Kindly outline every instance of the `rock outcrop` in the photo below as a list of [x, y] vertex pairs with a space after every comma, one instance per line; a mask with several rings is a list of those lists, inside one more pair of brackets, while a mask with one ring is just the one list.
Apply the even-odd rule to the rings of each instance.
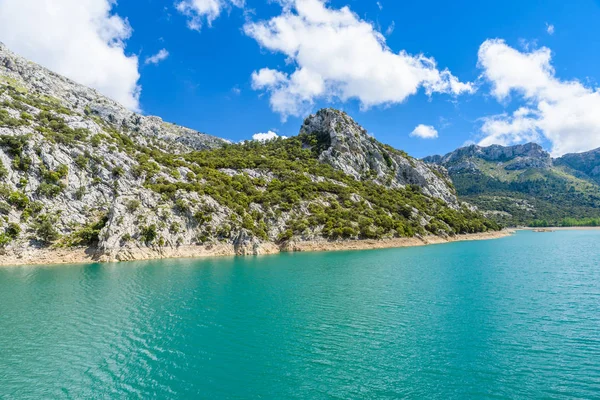
[[584, 177], [587, 177], [595, 181], [600, 183], [600, 149], [595, 149], [587, 152], [567, 154], [555, 160], [555, 165], [563, 165], [580, 174]]
[[320, 141], [319, 145], [322, 150], [319, 156], [319, 160], [329, 164], [358, 180], [370, 180], [390, 188], [403, 188], [409, 185], [416, 185], [422, 188], [423, 192], [427, 195], [441, 199], [454, 208], [459, 208], [459, 203], [445, 169], [429, 165], [387, 145], [380, 143], [363, 128], [344, 112], [333, 109], [323, 109], [315, 114], [308, 117], [301, 128], [301, 134], [316, 134]]
[[[187, 150], [191, 148], [200, 150], [213, 148], [221, 146], [228, 141], [190, 129], [165, 122], [160, 118], [155, 116], [145, 116], [131, 111], [114, 101], [102, 95], [95, 90], [78, 84], [66, 78], [14, 54], [5, 45], [0, 42], [0, 82], [7, 84], [14, 84], [16, 88], [52, 101], [58, 101], [64, 106], [76, 113], [99, 118], [108, 123], [122, 126], [146, 138], [154, 138], [175, 144], [181, 144], [180, 149]], [[84, 118], [68, 121], [76, 126], [99, 131], [98, 127]]]
[[550, 154], [544, 150], [541, 146], [535, 143], [528, 143], [523, 145], [507, 146], [493, 145], [486, 147], [472, 145], [458, 149], [443, 156], [434, 156], [426, 157], [422, 160], [428, 163], [441, 165], [447, 167], [449, 171], [453, 172], [460, 171], [471, 171], [478, 170], [477, 163], [473, 162], [477, 159], [500, 164], [507, 170], [523, 170], [531, 168], [550, 168], [553, 164]]

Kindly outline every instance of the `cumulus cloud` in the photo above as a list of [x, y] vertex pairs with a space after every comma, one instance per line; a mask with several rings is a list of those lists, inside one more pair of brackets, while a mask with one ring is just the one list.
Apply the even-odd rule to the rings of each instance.
[[553, 35], [555, 31], [555, 28], [553, 24], [550, 24], [546, 23], [546, 30], [549, 35]]
[[285, 55], [294, 70], [290, 72], [266, 68], [252, 74], [253, 88], [269, 91], [271, 108], [284, 118], [290, 115], [299, 116], [309, 112], [315, 100], [358, 99], [363, 109], [379, 105], [388, 105], [402, 102], [422, 87], [429, 96], [435, 92], [455, 95], [474, 91], [472, 84], [461, 82], [446, 69], [439, 70], [434, 59], [421, 54], [413, 55], [403, 51], [396, 53], [387, 47], [385, 37], [369, 23], [361, 19], [347, 7], [336, 9], [327, 7], [323, 0], [285, 0], [281, 15], [265, 21], [247, 23], [244, 27], [244, 32], [255, 40], [265, 49]]
[[15, 52], [79, 83], [96, 89], [132, 110], [139, 110], [139, 101], [140, 89], [137, 57], [125, 54], [125, 41], [130, 37], [132, 30], [127, 20], [112, 13], [113, 0], [0, 0], [0, 39]]
[[252, 136], [252, 140], [259, 141], [263, 142], [275, 139], [280, 137], [284, 139], [288, 138], [285, 136], [280, 136], [276, 133], [270, 130], [266, 133], [257, 133]]
[[492, 95], [499, 101], [506, 104], [512, 95], [516, 95], [526, 103], [512, 114], [497, 115], [483, 119], [482, 132], [486, 135], [479, 144], [486, 145], [494, 143], [503, 144], [513, 144], [546, 139], [552, 144], [552, 154], [557, 156], [570, 152], [580, 152], [600, 147], [600, 91], [596, 88], [589, 87], [576, 80], [562, 80], [556, 77], [555, 71], [551, 64], [551, 50], [544, 47], [528, 52], [521, 52], [507, 45], [502, 39], [486, 40], [479, 49], [478, 64], [483, 71], [482, 75], [492, 86]]
[[156, 54], [146, 58], [145, 60], [145, 64], [153, 64], [155, 65], [165, 60], [169, 56], [169, 52], [165, 49], [163, 48]]
[[416, 137], [424, 139], [434, 139], [438, 137], [438, 131], [432, 126], [421, 124], [420, 124], [411, 132], [409, 136], [414, 137]]
[[279, 71], [267, 68], [262, 69], [252, 73], [252, 87], [255, 89], [261, 89], [266, 88], [277, 85], [287, 80], [286, 74], [279, 72]]
[[241, 8], [245, 6], [245, 0], [183, 0], [175, 4], [176, 8], [179, 12], [188, 17], [188, 26], [190, 29], [200, 31], [205, 22], [210, 27], [213, 21], [217, 19], [223, 10], [229, 9], [233, 6]]

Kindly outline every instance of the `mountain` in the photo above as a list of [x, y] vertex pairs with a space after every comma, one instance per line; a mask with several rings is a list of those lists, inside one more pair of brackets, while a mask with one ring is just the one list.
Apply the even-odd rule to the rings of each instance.
[[444, 170], [432, 166], [409, 156], [404, 152], [383, 144], [368, 135], [367, 131], [359, 125], [346, 114], [332, 109], [323, 109], [305, 120], [300, 132], [303, 137], [314, 135], [317, 140], [317, 146], [319, 154], [319, 161], [326, 163], [354, 178], [363, 181], [368, 180], [390, 188], [402, 188], [408, 185], [418, 185], [423, 193], [429, 196], [441, 199], [454, 209], [460, 208], [455, 192]]
[[366, 239], [436, 235], [442, 236], [499, 229], [495, 223], [486, 219], [470, 206], [459, 201], [444, 169], [424, 163], [377, 141], [345, 113], [330, 109], [322, 110], [306, 119], [298, 136], [266, 142], [246, 142], [238, 144], [130, 111], [95, 91], [72, 82], [16, 55], [0, 44], [0, 252], [27, 258], [41, 249], [87, 248], [99, 260], [116, 260], [199, 254], [207, 248], [211, 254], [256, 254], [279, 251], [297, 242]]
[[556, 160], [556, 164], [570, 169], [577, 176], [600, 184], [600, 149], [597, 149], [581, 153], [567, 154], [557, 159]]
[[423, 158], [426, 163], [446, 167], [460, 198], [477, 206], [487, 216], [502, 224], [510, 226], [527, 225], [537, 226], [591, 224], [599, 224], [600, 210], [600, 150], [577, 154], [569, 154], [555, 160], [539, 144], [529, 143], [524, 145], [506, 146], [493, 145], [486, 148], [474, 145], [461, 148], [443, 156], [434, 156]]

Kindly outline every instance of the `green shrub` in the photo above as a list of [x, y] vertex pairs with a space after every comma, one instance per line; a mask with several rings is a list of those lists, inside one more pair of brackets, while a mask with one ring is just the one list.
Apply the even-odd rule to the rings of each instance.
[[99, 234], [106, 224], [109, 218], [105, 215], [103, 215], [95, 221], [94, 221], [84, 226], [70, 235], [66, 241], [68, 246], [90, 246], [96, 244], [99, 240]]
[[288, 229], [281, 233], [280, 233], [277, 239], [280, 242], [284, 242], [290, 240], [293, 236], [293, 231], [290, 229]]
[[0, 201], [0, 214], [7, 215], [9, 214], [12, 208], [11, 207], [9, 204], [3, 201]]
[[22, 192], [18, 191], [12, 191], [8, 197], [8, 203], [14, 206], [18, 209], [22, 210], [26, 208], [30, 202], [28, 197]]
[[132, 213], [139, 209], [140, 205], [141, 207], [141, 203], [140, 201], [136, 199], [132, 199], [126, 203], [126, 208], [129, 213]]
[[177, 199], [175, 202], [175, 210], [180, 213], [185, 214], [189, 212], [190, 210], [190, 208], [188, 204], [185, 200], [181, 199]]
[[18, 155], [13, 158], [12, 164], [13, 168], [14, 168], [23, 172], [28, 172], [33, 162], [33, 161], [30, 157], [25, 155], [21, 155], [21, 156]]
[[60, 235], [55, 227], [56, 221], [56, 217], [51, 217], [47, 215], [39, 215], [35, 223], [35, 231], [38, 239], [46, 243], [51, 243], [59, 239]]
[[212, 216], [209, 214], [202, 211], [196, 211], [198, 212], [194, 213], [194, 218], [198, 224], [202, 225], [208, 223], [212, 221]]
[[173, 234], [176, 234], [180, 232], [181, 231], [181, 227], [179, 223], [177, 222], [172, 222], [169, 228], [169, 232]]
[[102, 135], [98, 134], [97, 134], [93, 136], [92, 137], [90, 141], [90, 142], [93, 147], [99, 147], [102, 142]]
[[6, 148], [8, 150], [8, 154], [13, 157], [17, 156], [21, 156], [24, 149], [27, 144], [30, 137], [29, 135], [18, 136], [4, 135], [0, 135], [0, 147]]
[[34, 119], [32, 115], [24, 111], [20, 113], [20, 118], [25, 121], [29, 121], [28, 122]]
[[83, 170], [87, 169], [90, 160], [89, 159], [87, 156], [81, 154], [77, 156], [74, 161], [77, 166], [81, 169]]
[[8, 171], [0, 159], [0, 179], [6, 178], [8, 175]]
[[157, 228], [155, 224], [152, 224], [148, 226], [144, 226], [140, 228], [140, 237], [143, 241], [144, 243], [149, 244], [153, 243], [154, 241], [157, 237]]
[[4, 248], [9, 244], [11, 243], [13, 239], [8, 235], [4, 233], [0, 233], [0, 248]]
[[43, 180], [38, 188], [38, 194], [49, 198], [53, 198], [63, 192], [66, 187], [64, 183], [60, 181], [67, 177], [68, 171], [68, 167], [62, 164], [54, 171], [49, 170], [43, 166], [41, 168], [41, 175]]
[[75, 197], [77, 200], [81, 200], [85, 195], [87, 193], [87, 189], [83, 186], [82, 186], [78, 188], [75, 193]]
[[17, 127], [28, 124], [27, 120], [18, 119], [10, 116], [10, 115], [7, 110], [3, 109], [0, 109], [0, 127], [8, 127], [12, 128]]
[[48, 111], [41, 111], [36, 117], [38, 122], [40, 125], [35, 129], [44, 134], [47, 139], [53, 142], [66, 145], [72, 145], [86, 140], [90, 133], [87, 129], [81, 128], [70, 128], [63, 118], [60, 116]]
[[112, 175], [117, 178], [122, 177], [125, 173], [124, 169], [122, 167], [116, 166], [118, 167], [114, 167], [112, 171]]
[[57, 196], [64, 191], [64, 186], [45, 182], [41, 182], [37, 190], [37, 193], [42, 196], [49, 198], [53, 198]]
[[5, 232], [10, 238], [15, 239], [19, 236], [21, 232], [21, 228], [18, 224], [14, 223], [9, 223], [6, 229], [5, 228]]

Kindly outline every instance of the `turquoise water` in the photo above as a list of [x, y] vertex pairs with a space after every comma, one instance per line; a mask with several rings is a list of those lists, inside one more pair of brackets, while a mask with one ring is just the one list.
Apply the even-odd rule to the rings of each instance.
[[23, 267], [0, 269], [0, 398], [146, 398], [277, 399], [514, 398], [599, 398], [600, 388], [600, 231], [572, 231], [549, 233], [521, 232], [512, 237], [492, 241], [466, 242], [418, 248], [335, 253], [287, 254], [268, 257], [164, 261], [57, 267]]

